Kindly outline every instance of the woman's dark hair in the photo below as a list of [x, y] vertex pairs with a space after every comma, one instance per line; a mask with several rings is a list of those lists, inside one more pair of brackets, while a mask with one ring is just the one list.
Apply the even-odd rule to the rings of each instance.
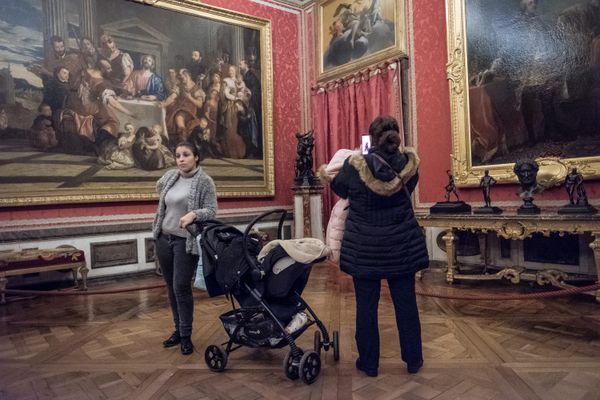
[[395, 153], [401, 144], [399, 132], [400, 132], [398, 122], [394, 117], [388, 116], [379, 116], [374, 119], [370, 125], [369, 130], [369, 134], [371, 138], [371, 143], [372, 147], [376, 148], [388, 154], [392, 154]]
[[191, 150], [194, 156], [199, 158], [200, 159], [199, 151], [196, 145], [188, 141], [179, 141], [175, 147], [176, 150], [179, 147], [185, 147]]

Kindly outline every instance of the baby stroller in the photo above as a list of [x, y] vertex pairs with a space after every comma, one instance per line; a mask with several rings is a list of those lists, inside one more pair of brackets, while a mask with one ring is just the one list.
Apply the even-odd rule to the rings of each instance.
[[[308, 304], [302, 299], [301, 294], [307, 282], [313, 264], [323, 259], [318, 259], [309, 264], [293, 261], [281, 246], [273, 248], [261, 262], [257, 260], [262, 244], [260, 239], [250, 234], [254, 226], [269, 214], [281, 214], [278, 226], [278, 238], [283, 238], [283, 225], [287, 211], [279, 209], [261, 214], [252, 220], [243, 233], [236, 228], [216, 220], [202, 222], [202, 235], [200, 239], [204, 276], [208, 294], [212, 297], [225, 294], [231, 299], [232, 310], [220, 315], [220, 319], [229, 338], [224, 344], [207, 346], [205, 353], [205, 361], [210, 370], [221, 373], [226, 367], [229, 353], [242, 347], [279, 349], [286, 346], [290, 348], [283, 362], [284, 373], [291, 380], [301, 378], [304, 383], [311, 384], [316, 381], [321, 369], [321, 350], [333, 349], [334, 360], [339, 361], [339, 333], [334, 331], [331, 341], [328, 331]], [[314, 351], [305, 352], [297, 346], [295, 340], [311, 326], [316, 324], [318, 328], [314, 334]], [[289, 334], [285, 326], [297, 314], [306, 311], [309, 315], [305, 324]]]

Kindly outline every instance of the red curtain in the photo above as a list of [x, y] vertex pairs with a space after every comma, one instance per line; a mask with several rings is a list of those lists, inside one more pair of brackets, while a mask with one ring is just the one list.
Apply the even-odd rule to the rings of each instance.
[[[317, 167], [328, 162], [335, 152], [340, 149], [350, 149], [359, 148], [361, 141], [361, 135], [368, 134], [368, 128], [372, 120], [379, 115], [391, 115], [397, 119], [402, 130], [402, 105], [400, 89], [400, 63], [396, 61], [388, 61], [366, 69], [341, 79], [312, 87], [312, 114], [315, 143], [315, 158]], [[327, 187], [323, 195], [324, 223], [328, 220], [330, 210], [336, 200]]]

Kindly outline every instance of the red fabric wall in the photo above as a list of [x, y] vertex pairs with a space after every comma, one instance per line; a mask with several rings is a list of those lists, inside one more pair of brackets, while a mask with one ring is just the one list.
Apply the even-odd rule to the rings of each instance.
[[[273, 70], [273, 119], [275, 186], [275, 196], [267, 198], [235, 199], [219, 199], [219, 208], [226, 209], [248, 207], [281, 206], [289, 206], [293, 204], [293, 194], [291, 187], [293, 183], [296, 148], [295, 132], [301, 130], [301, 104], [299, 46], [299, 30], [300, 12], [267, 6], [246, 0], [202, 0], [203, 4], [219, 7], [271, 21], [273, 56], [272, 60]], [[0, 221], [70, 217], [101, 216], [108, 215], [153, 213], [156, 208], [156, 202], [135, 202], [65, 205], [56, 205], [29, 207], [0, 208]]]
[[[414, 63], [416, 91], [416, 101], [417, 133], [416, 138], [418, 149], [422, 162], [420, 172], [419, 195], [419, 203], [431, 203], [443, 200], [444, 190], [447, 179], [445, 171], [451, 167], [450, 154], [452, 150], [449, 93], [446, 70], [447, 57], [445, 0], [412, 0], [413, 9], [414, 49]], [[493, 202], [502, 201], [514, 201], [516, 206], [521, 203], [516, 193], [519, 188], [515, 185], [502, 185], [494, 188], [492, 195]], [[554, 188], [536, 196], [536, 203], [552, 200], [569, 201], [564, 188]], [[483, 202], [480, 189], [463, 189], [459, 191], [461, 198], [467, 201]], [[589, 199], [600, 199], [600, 182], [585, 182]]]

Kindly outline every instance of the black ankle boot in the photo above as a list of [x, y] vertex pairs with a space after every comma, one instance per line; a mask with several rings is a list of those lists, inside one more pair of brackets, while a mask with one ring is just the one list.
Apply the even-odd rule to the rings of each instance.
[[409, 374], [415, 374], [420, 370], [423, 365], [423, 360], [421, 359], [420, 361], [414, 364], [408, 364], [407, 366], [407, 370]]
[[181, 342], [181, 340], [180, 335], [178, 331], [174, 331], [170, 337], [167, 340], [163, 341], [163, 347], [168, 348], [175, 346]]
[[378, 372], [377, 369], [366, 369], [366, 368], [362, 366], [360, 359], [359, 357], [356, 361], [356, 368], [361, 371], [365, 373], [367, 376], [372, 377], [376, 377], [378, 376]]
[[180, 349], [182, 354], [184, 355], [188, 355], [192, 353], [194, 349], [190, 336], [181, 336], [181, 342]]

